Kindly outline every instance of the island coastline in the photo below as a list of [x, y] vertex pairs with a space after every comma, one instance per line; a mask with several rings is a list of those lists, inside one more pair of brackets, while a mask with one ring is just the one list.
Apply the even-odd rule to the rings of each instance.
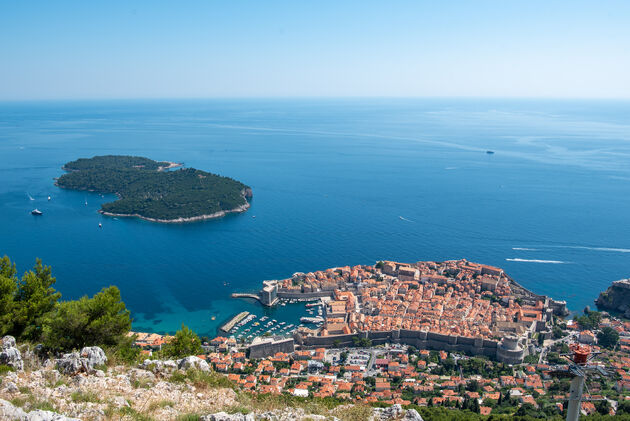
[[212, 214], [195, 216], [193, 217], [182, 217], [175, 219], [159, 219], [147, 217], [137, 214], [119, 214], [98, 210], [99, 213], [103, 215], [112, 217], [137, 218], [152, 222], [163, 223], [187, 223], [220, 218], [230, 213], [241, 213], [246, 211], [251, 205], [249, 202], [234, 209], [220, 211]]
[[164, 162], [166, 162], [170, 165], [166, 166], [162, 166], [158, 167], [157, 171], [162, 171], [169, 170], [174, 168], [183, 167], [183, 163], [179, 163], [167, 161]]
[[[98, 212], [106, 216], [119, 217], [133, 217], [160, 223], [185, 223], [220, 218], [229, 213], [241, 213], [252, 207], [248, 200], [254, 196], [251, 187], [231, 178], [191, 168], [183, 168], [183, 163], [167, 161], [156, 161], [142, 157], [107, 155], [73, 161], [61, 167], [67, 173], [55, 179], [55, 186], [74, 190], [96, 192], [103, 194], [114, 194], [118, 200], [102, 204]], [[176, 171], [168, 170], [182, 167]]]

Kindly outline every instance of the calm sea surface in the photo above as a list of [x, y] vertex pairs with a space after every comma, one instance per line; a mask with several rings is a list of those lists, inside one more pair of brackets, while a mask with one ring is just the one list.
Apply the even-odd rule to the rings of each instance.
[[[22, 273], [39, 257], [54, 269], [58, 288], [67, 299], [93, 293], [110, 284], [117, 285], [134, 316], [134, 329], [164, 332], [177, 330], [183, 322], [202, 334], [213, 334], [220, 323], [242, 310], [264, 313], [259, 304], [228, 298], [231, 291], [256, 291], [262, 280], [288, 277], [293, 273], [343, 265], [370, 264], [382, 258], [403, 261], [465, 259], [503, 267], [516, 280], [536, 292], [567, 300], [571, 310], [581, 310], [614, 280], [630, 276], [630, 102], [581, 101], [393, 100], [202, 100], [171, 101], [0, 103], [0, 254], [10, 255]], [[162, 225], [139, 220], [107, 218], [97, 213], [101, 203], [114, 197], [58, 189], [52, 184], [66, 161], [103, 154], [131, 154], [184, 163], [189, 166], [235, 178], [253, 187], [254, 197], [249, 212], [212, 221], [180, 225]], [[292, 320], [305, 312], [302, 305], [287, 305], [267, 312], [277, 319]], [[34, 207], [45, 212], [41, 218], [29, 214]]]

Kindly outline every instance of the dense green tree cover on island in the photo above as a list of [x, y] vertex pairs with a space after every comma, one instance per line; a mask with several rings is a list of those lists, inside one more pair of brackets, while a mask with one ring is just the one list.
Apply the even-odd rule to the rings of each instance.
[[82, 158], [68, 163], [63, 166], [63, 170], [70, 171], [95, 170], [100, 170], [116, 168], [122, 169], [129, 168], [142, 168], [148, 170], [157, 170], [161, 167], [168, 167], [170, 163], [168, 162], [158, 162], [144, 157], [130, 156], [104, 155], [106, 156], [96, 156], [92, 158]]
[[108, 213], [124, 215], [138, 215], [149, 218], [168, 220], [208, 215], [237, 208], [247, 203], [246, 197], [251, 195], [251, 189], [242, 183], [233, 179], [191, 168], [172, 171], [161, 171], [161, 167], [168, 166], [167, 162], [157, 162], [146, 158], [125, 156], [98, 156], [90, 159], [83, 158], [66, 164], [63, 168], [70, 171], [57, 179], [57, 185], [64, 188], [95, 191], [103, 193], [114, 193], [119, 197], [118, 201], [103, 204], [101, 210]]
[[59, 301], [62, 295], [53, 288], [56, 280], [52, 275], [50, 267], [44, 266], [38, 258], [34, 267], [20, 278], [14, 265], [6, 255], [0, 261], [0, 337], [8, 334], [16, 337], [17, 339], [43, 343], [45, 348], [52, 351], [67, 351], [89, 345], [116, 346], [123, 343], [127, 344], [125, 335], [129, 332], [131, 325], [130, 314], [121, 300], [119, 289], [111, 285], [90, 298], [86, 297], [72, 301]]

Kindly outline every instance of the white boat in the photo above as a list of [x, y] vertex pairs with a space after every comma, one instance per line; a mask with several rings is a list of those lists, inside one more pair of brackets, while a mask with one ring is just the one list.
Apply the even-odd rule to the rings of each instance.
[[31, 211], [31, 214], [34, 215], [38, 216], [43, 215], [43, 212], [37, 209], [35, 209]]

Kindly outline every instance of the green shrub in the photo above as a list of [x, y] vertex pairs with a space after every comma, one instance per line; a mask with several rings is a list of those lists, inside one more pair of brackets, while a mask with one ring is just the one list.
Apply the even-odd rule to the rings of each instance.
[[13, 367], [5, 365], [0, 365], [0, 375], [6, 374], [6, 373], [15, 371], [15, 369]]
[[89, 402], [96, 403], [100, 402], [100, 400], [98, 396], [94, 392], [90, 391], [76, 391], [71, 394], [71, 398], [73, 402], [81, 403], [82, 402]]

